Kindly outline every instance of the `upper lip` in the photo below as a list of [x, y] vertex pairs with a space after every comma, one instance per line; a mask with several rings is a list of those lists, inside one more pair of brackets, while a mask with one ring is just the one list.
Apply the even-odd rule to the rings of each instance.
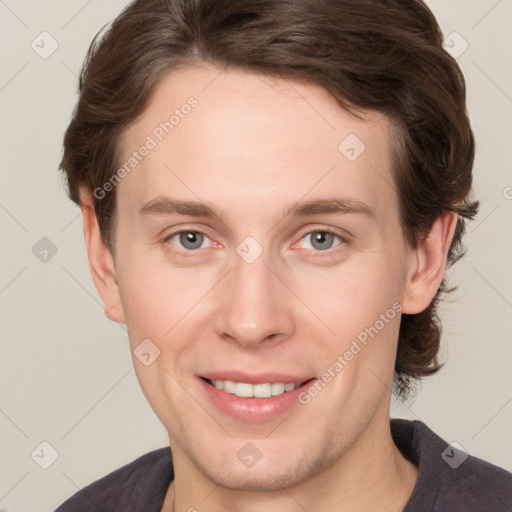
[[253, 384], [272, 383], [299, 383], [301, 384], [311, 379], [311, 376], [297, 375], [274, 373], [265, 373], [251, 374], [240, 371], [218, 371], [214, 372], [210, 372], [199, 375], [199, 377], [213, 381], [217, 380], [230, 381]]

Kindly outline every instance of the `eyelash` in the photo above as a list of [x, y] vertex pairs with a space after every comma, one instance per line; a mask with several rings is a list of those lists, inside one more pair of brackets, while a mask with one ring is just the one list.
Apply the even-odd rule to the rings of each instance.
[[[316, 233], [327, 233], [339, 239], [340, 243], [337, 245], [323, 251], [312, 249], [307, 249], [310, 251], [314, 251], [313, 257], [323, 257], [326, 255], [331, 255], [336, 253], [344, 247], [347, 243], [346, 238], [333, 230], [326, 228], [317, 229], [319, 228], [304, 232], [299, 238], [299, 242], [309, 235]], [[177, 235], [184, 233], [194, 233], [203, 235], [208, 238], [208, 234], [202, 231], [190, 229], [181, 229], [183, 230], [176, 231], [166, 236], [166, 237], [161, 241], [167, 245], [170, 240]], [[170, 249], [172, 252], [185, 253], [188, 255], [193, 255], [201, 250], [199, 249], [194, 250], [178, 249], [180, 250]]]

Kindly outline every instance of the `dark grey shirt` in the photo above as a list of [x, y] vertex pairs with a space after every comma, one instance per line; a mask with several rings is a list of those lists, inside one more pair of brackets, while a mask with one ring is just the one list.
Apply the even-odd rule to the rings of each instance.
[[[410, 499], [403, 512], [512, 512], [512, 473], [451, 447], [422, 422], [391, 419], [391, 431], [393, 440], [403, 455], [418, 466], [418, 478]], [[174, 477], [171, 450], [166, 447], [148, 453], [84, 488], [59, 507], [55, 512], [161, 512], [167, 488]]]

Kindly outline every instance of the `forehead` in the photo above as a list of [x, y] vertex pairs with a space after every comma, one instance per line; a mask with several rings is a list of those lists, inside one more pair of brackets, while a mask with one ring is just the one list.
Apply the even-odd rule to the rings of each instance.
[[223, 70], [207, 67], [187, 67], [169, 73], [156, 87], [146, 110], [126, 131], [121, 142], [122, 166], [143, 146], [151, 147], [142, 158], [139, 153], [136, 164], [119, 185], [121, 200], [132, 208], [166, 192], [192, 199], [203, 198], [209, 202], [237, 205], [241, 208], [254, 206], [250, 201], [259, 199], [261, 205], [269, 206], [277, 201], [281, 204], [296, 201], [301, 196], [312, 197], [332, 192], [334, 187], [340, 193], [373, 205], [377, 211], [396, 199], [391, 173], [392, 147], [390, 122], [380, 112], [366, 111], [363, 119], [358, 119], [340, 108], [332, 97], [321, 87], [237, 70]]

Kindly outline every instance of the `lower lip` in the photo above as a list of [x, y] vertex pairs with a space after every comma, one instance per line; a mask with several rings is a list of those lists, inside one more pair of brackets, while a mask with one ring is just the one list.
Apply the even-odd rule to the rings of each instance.
[[280, 395], [267, 398], [245, 398], [219, 390], [202, 379], [198, 378], [211, 402], [222, 412], [236, 418], [244, 421], [257, 422], [261, 422], [273, 419], [283, 414], [292, 408], [298, 401], [299, 394], [312, 385], [316, 379], [309, 380], [301, 386], [293, 390], [284, 393]]

